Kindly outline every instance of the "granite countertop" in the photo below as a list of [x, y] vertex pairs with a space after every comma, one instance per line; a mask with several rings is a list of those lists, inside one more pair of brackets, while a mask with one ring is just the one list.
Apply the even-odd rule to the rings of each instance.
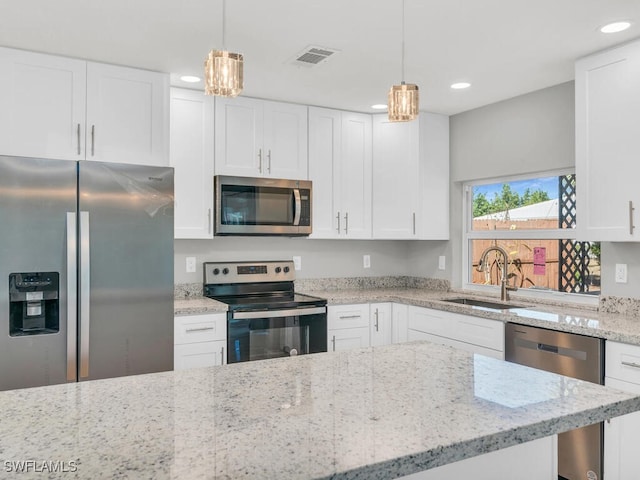
[[2, 464], [27, 460], [64, 462], [77, 468], [64, 478], [243, 479], [387, 479], [420, 471], [600, 421], [640, 409], [640, 396], [427, 342], [411, 343], [205, 368], [0, 392], [3, 419], [0, 423], [0, 449]]
[[[560, 303], [543, 303], [517, 299], [508, 303], [522, 308], [501, 311], [495, 311], [447, 302], [446, 299], [454, 298], [462, 296], [482, 300], [498, 301], [498, 299], [487, 295], [479, 295], [464, 291], [445, 291], [437, 289], [413, 288], [354, 288], [337, 290], [304, 290], [300, 292], [328, 299], [328, 305], [386, 302], [392, 302], [442, 310], [450, 312], [471, 315], [506, 322], [510, 322], [597, 337], [640, 346], [640, 317], [636, 315], [626, 315], [600, 312], [592, 308], [570, 306]], [[184, 299], [176, 299], [174, 305], [175, 315], [182, 315], [227, 312], [227, 305], [204, 297], [196, 296]]]

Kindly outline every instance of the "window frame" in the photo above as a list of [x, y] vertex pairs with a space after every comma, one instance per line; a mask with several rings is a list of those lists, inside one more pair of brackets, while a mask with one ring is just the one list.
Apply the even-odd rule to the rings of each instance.
[[[576, 228], [568, 229], [548, 229], [490, 230], [476, 231], [472, 230], [473, 214], [473, 200], [472, 191], [475, 186], [499, 183], [505, 183], [542, 177], [548, 177], [575, 174], [575, 169], [558, 169], [517, 175], [513, 175], [464, 181], [462, 185], [462, 273], [461, 277], [463, 289], [480, 293], [491, 294], [499, 293], [500, 285], [480, 285], [472, 283], [471, 276], [472, 240], [483, 239], [515, 239], [526, 240], [565, 239], [576, 240]], [[511, 298], [529, 298], [545, 300], [553, 300], [583, 305], [598, 306], [600, 294], [596, 295], [580, 293], [574, 293], [546, 290], [539, 290], [528, 288], [510, 292]]]

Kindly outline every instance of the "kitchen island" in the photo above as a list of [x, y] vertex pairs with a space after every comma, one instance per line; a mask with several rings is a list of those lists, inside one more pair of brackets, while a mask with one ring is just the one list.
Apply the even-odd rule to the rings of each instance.
[[[0, 467], [6, 471], [29, 459], [41, 470], [45, 462], [66, 462], [67, 478], [206, 478], [245, 479], [396, 478], [537, 439], [640, 409], [640, 396], [425, 342], [412, 343], [253, 362], [225, 366], [145, 375], [29, 389], [0, 392], [3, 418], [0, 424]], [[30, 470], [35, 478], [47, 478], [47, 474]]]

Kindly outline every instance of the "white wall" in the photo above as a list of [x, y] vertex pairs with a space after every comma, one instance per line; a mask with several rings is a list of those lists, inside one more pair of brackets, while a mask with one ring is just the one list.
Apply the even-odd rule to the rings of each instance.
[[[601, 250], [601, 260], [602, 264], [601, 275], [601, 281], [602, 295], [610, 295], [622, 297], [627, 297], [640, 299], [640, 244], [636, 243], [603, 243]], [[615, 283], [615, 263], [627, 264], [627, 271], [628, 281], [626, 284], [620, 283]]]
[[[198, 283], [203, 281], [202, 263], [206, 261], [233, 261], [276, 260], [291, 259], [294, 255], [302, 257], [302, 270], [297, 273], [297, 278], [312, 278], [399, 275], [406, 275], [408, 270], [407, 241], [315, 240], [304, 238], [270, 237], [217, 237], [212, 240], [176, 240], [174, 248], [175, 252], [175, 283]], [[197, 273], [185, 273], [186, 256], [196, 256]], [[363, 254], [371, 255], [371, 268], [363, 268]]]

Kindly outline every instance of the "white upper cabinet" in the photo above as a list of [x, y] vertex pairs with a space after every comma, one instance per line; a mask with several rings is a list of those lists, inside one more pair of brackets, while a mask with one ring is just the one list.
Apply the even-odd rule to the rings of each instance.
[[172, 88], [170, 108], [171, 112], [170, 125], [170, 164], [175, 169], [174, 184], [175, 206], [175, 238], [184, 239], [213, 239], [213, 183], [214, 161], [214, 97], [203, 95], [203, 92], [176, 88]]
[[419, 185], [419, 142], [420, 138], [419, 119], [411, 122], [390, 122], [387, 114], [373, 116], [373, 185], [372, 194], [373, 222], [373, 238], [398, 239], [417, 238], [417, 225]]
[[156, 165], [169, 165], [168, 134], [169, 126], [168, 97], [168, 76], [163, 74], [11, 49], [0, 48], [0, 127], [3, 133], [0, 143], [0, 154], [59, 159], [87, 159], [114, 162]]
[[371, 140], [371, 117], [367, 115], [314, 107], [309, 107], [309, 178], [313, 183], [313, 231], [312, 238], [371, 238], [371, 177], [372, 173]]
[[267, 101], [242, 97], [236, 98], [219, 98], [216, 104], [215, 157], [215, 173], [224, 175], [297, 179], [308, 179], [307, 150], [307, 106]]
[[447, 116], [424, 112], [420, 112], [419, 119], [409, 122], [390, 122], [387, 115], [373, 115], [373, 238], [382, 239], [449, 239], [449, 120]]
[[86, 62], [79, 60], [4, 48], [0, 48], [0, 131], [0, 154], [33, 157], [60, 159], [84, 159], [85, 112], [86, 98]]
[[577, 233], [580, 239], [594, 241], [640, 241], [640, 191], [637, 187], [637, 179], [640, 175], [640, 136], [637, 131], [640, 120], [640, 42], [635, 42], [578, 60], [575, 72], [576, 116], [576, 175], [579, 186], [577, 190]]
[[165, 74], [116, 66], [88, 62], [87, 67], [87, 147], [86, 158], [89, 160], [146, 165], [169, 165], [169, 89], [168, 76]]

